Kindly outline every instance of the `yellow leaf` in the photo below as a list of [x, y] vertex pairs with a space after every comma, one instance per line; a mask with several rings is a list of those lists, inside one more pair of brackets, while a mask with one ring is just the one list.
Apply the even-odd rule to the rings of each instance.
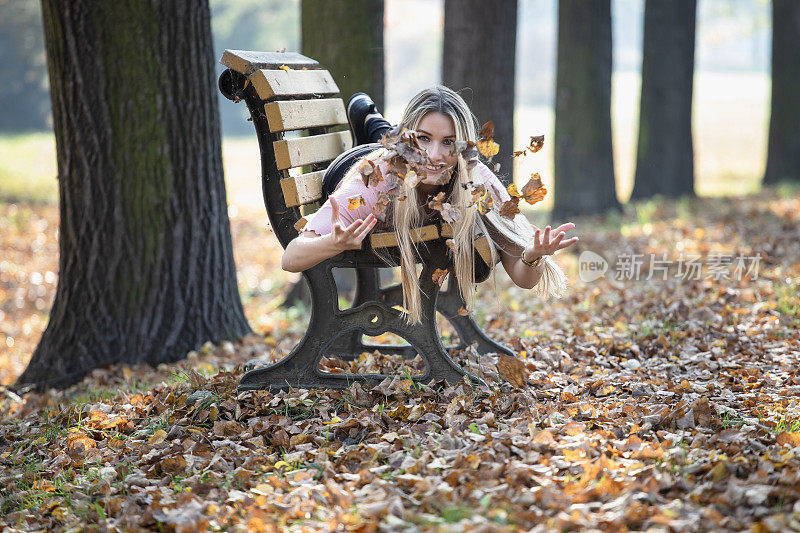
[[287, 72], [291, 69], [286, 65], [282, 65], [278, 68], [281, 69]]
[[487, 158], [491, 158], [499, 152], [499, 144], [495, 143], [490, 137], [489, 139], [479, 140], [476, 145], [477, 149], [481, 155]]
[[164, 442], [166, 438], [167, 434], [163, 429], [159, 429], [148, 439], [148, 443], [153, 444], [159, 444]]
[[286, 468], [284, 467], [288, 467], [291, 465], [287, 462], [285, 461], [278, 461], [278, 462], [274, 464], [273, 468], [275, 469]]
[[328, 425], [342, 422], [342, 420], [337, 416], [335, 416], [328, 421], [323, 422], [323, 424]]

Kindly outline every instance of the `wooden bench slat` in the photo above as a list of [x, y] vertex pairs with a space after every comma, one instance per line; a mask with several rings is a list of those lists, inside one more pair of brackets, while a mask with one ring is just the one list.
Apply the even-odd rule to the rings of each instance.
[[[411, 229], [411, 238], [413, 242], [429, 241], [439, 238], [439, 231], [437, 225], [429, 225], [418, 228]], [[381, 233], [374, 233], [370, 235], [370, 241], [373, 248], [384, 248], [399, 245], [394, 232], [383, 232]]]
[[250, 77], [251, 82], [260, 98], [266, 100], [278, 97], [323, 95], [328, 96], [338, 94], [340, 90], [327, 70], [268, 70], [262, 69], [254, 72]]
[[221, 64], [235, 71], [245, 75], [249, 75], [256, 70], [261, 69], [276, 69], [282, 65], [298, 69], [305, 67], [309, 69], [319, 68], [319, 62], [295, 52], [265, 52], [234, 50], [229, 50], [225, 49], [220, 60]]
[[475, 239], [474, 243], [474, 247], [484, 261], [489, 267], [493, 267], [490, 245], [486, 236], [481, 235]]
[[286, 207], [293, 207], [310, 203], [321, 199], [322, 195], [322, 182], [325, 171], [316, 171], [297, 176], [282, 179], [280, 183], [282, 188]]
[[345, 131], [277, 141], [273, 142], [276, 162], [278, 169], [284, 170], [294, 167], [333, 160], [344, 151], [352, 147], [352, 138], [349, 131]]
[[285, 101], [276, 101], [265, 104], [265, 111], [271, 132], [277, 132], [317, 127], [348, 124], [344, 102], [339, 98], [332, 99], [320, 99]]

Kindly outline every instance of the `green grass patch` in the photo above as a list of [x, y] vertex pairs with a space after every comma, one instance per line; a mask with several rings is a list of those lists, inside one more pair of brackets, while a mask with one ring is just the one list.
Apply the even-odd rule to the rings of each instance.
[[0, 135], [0, 200], [8, 202], [23, 201], [41, 203], [51, 203], [57, 200], [58, 191], [56, 163], [55, 138], [51, 133], [34, 133], [17, 135]]

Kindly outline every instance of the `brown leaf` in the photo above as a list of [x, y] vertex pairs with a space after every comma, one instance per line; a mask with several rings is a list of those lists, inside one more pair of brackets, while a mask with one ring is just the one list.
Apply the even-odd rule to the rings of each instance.
[[437, 269], [432, 273], [432, 280], [440, 286], [442, 285], [450, 270], [444, 269]]
[[800, 446], [800, 432], [785, 432], [785, 431], [778, 434], [777, 439], [777, 444], [782, 446], [787, 444], [794, 447]]
[[504, 217], [511, 219], [513, 219], [516, 214], [520, 213], [519, 206], [519, 198], [512, 197], [512, 198], [504, 203], [501, 208], [499, 214]]
[[186, 469], [187, 465], [186, 459], [183, 456], [179, 455], [172, 457], [168, 457], [162, 460], [160, 464], [161, 470], [162, 472], [170, 474], [177, 474], [181, 473]]
[[498, 372], [501, 378], [518, 388], [524, 388], [527, 383], [527, 370], [523, 362], [515, 357], [505, 354], [501, 354], [498, 361], [497, 366]]

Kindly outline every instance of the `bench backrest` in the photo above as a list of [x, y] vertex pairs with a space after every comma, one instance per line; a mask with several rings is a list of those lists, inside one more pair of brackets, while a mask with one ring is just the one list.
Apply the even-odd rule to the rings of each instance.
[[[322, 181], [327, 165], [343, 152], [353, 147], [350, 130], [328, 132], [332, 128], [349, 125], [344, 104], [339, 95], [339, 89], [329, 72], [321, 68], [316, 61], [296, 53], [288, 52], [267, 53], [232, 50], [225, 50], [220, 63], [245, 76], [262, 102], [270, 133], [278, 134], [279, 139], [273, 142], [276, 166], [283, 176], [280, 181], [285, 207], [291, 208], [315, 203], [322, 198]], [[446, 224], [425, 226], [412, 231], [412, 239], [417, 242], [452, 236], [452, 229]], [[370, 243], [373, 248], [386, 248], [398, 246], [394, 232], [370, 234]], [[484, 236], [476, 240], [476, 249], [488, 264], [490, 260], [489, 247]], [[304, 132], [305, 137], [289, 132]]]

